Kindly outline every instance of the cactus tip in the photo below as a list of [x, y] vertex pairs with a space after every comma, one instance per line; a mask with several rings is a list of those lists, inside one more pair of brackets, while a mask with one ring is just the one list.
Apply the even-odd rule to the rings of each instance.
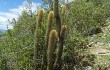
[[54, 12], [52, 11], [50, 11], [48, 17], [49, 20], [53, 18], [54, 18]]
[[61, 30], [60, 36], [64, 36], [65, 32], [67, 28], [67, 26], [66, 25], [62, 25]]
[[45, 10], [41, 8], [38, 13], [38, 27], [41, 27], [41, 23], [43, 18], [44, 11]]
[[51, 30], [50, 35], [50, 39], [55, 40], [57, 36], [58, 35], [56, 30]]
[[62, 14], [65, 14], [66, 10], [66, 6], [64, 5], [62, 8]]

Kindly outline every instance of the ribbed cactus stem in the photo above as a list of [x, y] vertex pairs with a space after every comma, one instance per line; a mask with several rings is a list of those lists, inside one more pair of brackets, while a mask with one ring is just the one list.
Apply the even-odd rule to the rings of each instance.
[[49, 34], [52, 28], [52, 24], [54, 16], [54, 12], [52, 11], [50, 11], [48, 17], [47, 25], [46, 32], [45, 41], [45, 45], [43, 51], [43, 58], [42, 69], [45, 69], [43, 68], [46, 64], [47, 66], [47, 62], [46, 59], [47, 59], [46, 55], [46, 51], [48, 46]]
[[38, 13], [38, 22], [36, 23], [38, 23], [37, 27], [41, 27], [41, 25], [43, 17], [44, 9], [41, 8]]
[[39, 59], [40, 55], [39, 57], [40, 44], [39, 45], [40, 38], [41, 34], [40, 36], [41, 32], [41, 25], [43, 17], [43, 14], [44, 10], [42, 9], [40, 9], [38, 13], [38, 19], [35, 31], [34, 38], [34, 57], [35, 65], [36, 69], [34, 70], [38, 70], [39, 66], [38, 68], [39, 64], [41, 67], [41, 63], [40, 65], [39, 61], [40, 57]]
[[48, 44], [49, 34], [52, 28], [52, 24], [54, 16], [54, 12], [52, 11], [50, 11], [48, 16], [48, 20], [46, 32], [45, 45], [47, 48]]
[[65, 15], [66, 11], [66, 7], [65, 4], [62, 8], [61, 14]]
[[48, 17], [48, 25], [50, 22], [51, 24], [54, 17], [54, 12], [52, 11], [50, 11]]
[[47, 57], [48, 58], [47, 61], [48, 59], [47, 70], [53, 70], [53, 61], [54, 57], [53, 59], [54, 56], [55, 46], [54, 46], [56, 41], [57, 35], [57, 31], [55, 30], [51, 30], [49, 37], [49, 42], [48, 46]]
[[54, 70], [61, 70], [62, 62], [61, 58], [62, 56], [63, 50], [64, 38], [65, 32], [67, 28], [66, 24], [65, 26], [64, 24], [61, 28], [59, 40], [58, 47], [58, 51], [56, 55], [56, 59], [54, 65]]
[[58, 33], [58, 35], [60, 35], [61, 25], [61, 19], [59, 14], [59, 10], [58, 5], [59, 7], [59, 2], [58, 1], [60, 0], [54, 0], [54, 14], [56, 26], [56, 29]]
[[66, 11], [66, 7], [65, 4], [62, 8], [61, 15], [61, 25], [64, 25], [65, 21], [65, 17]]

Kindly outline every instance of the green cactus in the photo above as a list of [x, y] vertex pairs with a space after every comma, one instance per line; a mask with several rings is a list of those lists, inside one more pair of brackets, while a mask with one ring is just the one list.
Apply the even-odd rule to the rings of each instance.
[[52, 11], [50, 11], [48, 17], [47, 25], [46, 32], [45, 41], [45, 45], [43, 51], [43, 56], [42, 69], [45, 69], [44, 66], [47, 65], [47, 60], [45, 59], [47, 59], [46, 55], [46, 51], [48, 46], [49, 34], [52, 28], [52, 24], [54, 16], [54, 12]]
[[59, 10], [58, 6], [60, 6], [58, 4], [58, 0], [54, 0], [54, 14], [56, 26], [56, 29], [58, 33], [58, 36], [60, 34], [61, 26], [61, 19], [59, 14]]
[[67, 28], [67, 26], [66, 25], [62, 25], [60, 35], [63, 39], [64, 38], [65, 32]]
[[54, 12], [52, 11], [51, 10], [48, 16], [48, 22], [46, 32], [45, 45], [45, 47], [49, 47], [48, 46], [49, 34], [52, 28], [52, 23], [54, 16]]
[[54, 70], [61, 70], [61, 66], [62, 64], [61, 59], [63, 51], [63, 47], [64, 39], [65, 32], [67, 28], [66, 24], [65, 26], [64, 24], [61, 28], [59, 40], [58, 45], [58, 51], [56, 55], [56, 59], [54, 65]]
[[57, 34], [56, 30], [51, 30], [49, 37], [48, 49], [47, 54], [47, 58], [48, 62], [47, 66], [47, 70], [53, 70], [53, 66], [54, 58], [55, 46], [56, 42]]
[[34, 41], [34, 56], [35, 66], [36, 70], [40, 67], [37, 66], [40, 66], [40, 63], [38, 63], [39, 55], [38, 57], [39, 53], [39, 50], [38, 52], [40, 45], [39, 46], [40, 33], [41, 26], [43, 15], [43, 9], [40, 9], [38, 13], [38, 19], [35, 31], [35, 33], [34, 38], [35, 36]]
[[[58, 0], [54, 0], [54, 11], [56, 22], [56, 28], [58, 32], [59, 39], [58, 44], [58, 51], [56, 55], [56, 59], [54, 65], [54, 70], [61, 70], [61, 63], [62, 65], [61, 59], [63, 51], [64, 35], [61, 35], [64, 34], [65, 34], [66, 26], [60, 26], [64, 24], [64, 18], [62, 18], [60, 17], [59, 12], [58, 4]], [[66, 7], [64, 5], [62, 12], [62, 14], [65, 14], [66, 10]], [[62, 19], [62, 21], [60, 20]], [[60, 34], [60, 33], [61, 33], [61, 34]]]
[[37, 27], [41, 27], [42, 19], [43, 19], [44, 9], [41, 8], [38, 13], [38, 19], [37, 24], [38, 22]]
[[65, 21], [65, 17], [66, 11], [66, 7], [65, 4], [62, 8], [61, 15], [61, 25], [64, 25]]

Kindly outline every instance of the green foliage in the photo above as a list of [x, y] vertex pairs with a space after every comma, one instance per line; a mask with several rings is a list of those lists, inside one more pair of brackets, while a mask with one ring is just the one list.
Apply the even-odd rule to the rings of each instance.
[[71, 18], [66, 21], [69, 21], [70, 25], [73, 25], [75, 29], [76, 28], [81, 34], [86, 35], [87, 35], [91, 33], [91, 31], [97, 28], [99, 28], [103, 25], [104, 25], [105, 18], [104, 9], [102, 7], [96, 6], [95, 6], [93, 2], [89, 1], [91, 2], [87, 2], [84, 0], [80, 0], [73, 2], [70, 8], [72, 9], [70, 10], [69, 11], [68, 18], [71, 17]]
[[[64, 47], [62, 56], [60, 59], [60, 60], [62, 63], [61, 69], [64, 70], [64, 69], [69, 70], [71, 70], [78, 67], [81, 69], [84, 67], [88, 66], [92, 66], [94, 64], [94, 60], [95, 56], [91, 54], [88, 50], [89, 46], [88, 47], [89, 42], [88, 41], [87, 36], [90, 33], [95, 34], [91, 32], [91, 30], [95, 30], [97, 28], [101, 28], [105, 23], [106, 18], [110, 17], [110, 11], [108, 10], [110, 7], [110, 0], [75, 0], [74, 2], [67, 4], [67, 10], [64, 17], [63, 13], [62, 15], [61, 13], [59, 17], [63, 18], [61, 19], [61, 23], [63, 24], [66, 23], [67, 25], [67, 31], [65, 36], [63, 37], [65, 38], [63, 47]], [[7, 68], [13, 70], [17, 69], [20, 70], [35, 70], [34, 59], [33, 60], [34, 52], [34, 36], [37, 20], [38, 22], [38, 16], [34, 13], [31, 11], [23, 11], [21, 16], [16, 20], [14, 19], [11, 21], [9, 22], [15, 27], [11, 30], [12, 29], [8, 29], [4, 34], [0, 33], [0, 70], [7, 70]], [[40, 56], [40, 60], [42, 60], [43, 54], [48, 52], [44, 52], [45, 40], [46, 29], [47, 17], [47, 12], [45, 12], [45, 14], [43, 16], [43, 21], [41, 26], [41, 30], [37, 32], [40, 32], [40, 37], [38, 42], [40, 46], [40, 48], [39, 50], [41, 55]], [[55, 52], [54, 53], [54, 54], [58, 54], [58, 50], [60, 47], [61, 46], [57, 47]], [[54, 27], [55, 25], [56, 19], [55, 19], [52, 24]], [[58, 30], [57, 32], [61, 31], [58, 29], [57, 29]], [[58, 55], [54, 57], [59, 57]], [[108, 34], [107, 37], [108, 38], [109, 38]], [[106, 39], [107, 41], [109, 40], [107, 39]], [[64, 23], [62, 23], [63, 22], [64, 20]], [[57, 18], [57, 15], [56, 16]], [[45, 66], [46, 68], [46, 65]]]
[[[75, 0], [75, 1], [69, 4], [67, 4], [68, 11], [66, 15], [67, 15], [66, 19], [66, 23], [68, 23], [68, 29], [67, 34], [68, 34], [66, 38], [64, 52], [64, 56], [63, 54], [64, 60], [63, 58], [64, 62], [64, 70], [65, 68], [69, 70], [70, 69], [72, 69], [72, 67], [76, 67], [77, 69], [77, 67], [81, 69], [84, 67], [89, 66], [93, 66], [94, 62], [95, 55], [92, 55], [88, 50], [89, 47], [88, 44], [89, 43], [87, 37], [88, 35], [92, 35], [94, 34], [97, 29], [98, 29], [100, 34], [101, 30], [101, 26], [102, 28], [105, 24], [105, 20], [107, 19], [106, 14], [108, 13], [105, 13], [105, 9], [102, 7], [105, 6], [102, 2], [102, 0], [99, 1], [101, 2], [103, 6], [98, 5], [94, 4], [97, 2], [91, 1], [89, 0], [87, 3], [87, 0]], [[86, 64], [88, 65], [85, 65]]]
[[88, 48], [91, 46], [88, 45], [89, 43], [87, 38], [83, 36], [74, 28], [73, 27], [71, 31], [71, 29], [72, 28], [68, 29], [67, 33], [68, 35], [66, 37], [64, 49], [63, 59], [64, 63], [63, 62], [64, 66], [63, 64], [64, 69], [68, 69], [67, 70], [71, 69], [78, 68], [82, 69], [83, 67], [92, 66], [94, 64], [94, 60], [95, 56], [91, 54], [88, 50]]
[[[27, 14], [29, 13], [25, 11], [21, 14], [23, 15], [19, 17], [17, 21], [15, 20], [14, 20], [11, 22], [9, 23], [12, 23], [14, 26], [13, 30], [7, 30], [6, 33], [6, 37], [3, 38], [2, 41], [3, 39], [2, 47], [6, 47], [7, 48], [2, 48], [4, 51], [2, 53], [7, 60], [7, 63], [9, 63], [9, 67], [14, 67], [12, 68], [21, 69], [19, 68], [24, 69], [29, 69], [27, 68], [32, 69], [33, 67], [34, 62], [33, 59], [33, 54], [32, 50], [33, 52], [33, 46], [32, 48], [33, 44], [33, 36], [32, 31], [33, 27], [36, 23], [36, 18], [37, 16], [33, 14], [29, 15], [31, 14]], [[15, 67], [18, 66], [17, 68]], [[29, 20], [31, 21], [28, 21]]]

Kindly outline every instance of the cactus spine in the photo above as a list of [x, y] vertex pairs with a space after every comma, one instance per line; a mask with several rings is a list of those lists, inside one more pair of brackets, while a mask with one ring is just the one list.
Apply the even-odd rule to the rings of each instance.
[[[56, 55], [56, 59], [54, 64], [54, 70], [61, 70], [61, 66], [62, 66], [62, 61], [61, 61], [62, 53], [63, 53], [64, 34], [65, 34], [65, 30], [66, 30], [66, 25], [63, 25], [64, 24], [64, 17], [63, 18], [60, 18], [60, 16], [59, 17], [58, 0], [54, 0], [54, 13], [56, 13], [56, 15], [55, 15], [56, 17], [55, 18], [56, 19], [56, 27], [59, 35], [59, 41], [58, 41], [58, 51]], [[62, 13], [60, 14], [65, 15], [65, 12], [66, 12], [66, 6], [63, 6], [63, 8], [62, 8]], [[62, 25], [63, 25], [63, 26]]]
[[61, 70], [62, 61], [61, 60], [62, 55], [63, 51], [64, 38], [65, 32], [67, 28], [66, 24], [65, 26], [64, 24], [61, 28], [59, 39], [58, 46], [58, 51], [56, 55], [56, 59], [54, 65], [54, 70]]
[[46, 48], [48, 46], [49, 34], [52, 28], [52, 23], [54, 16], [54, 12], [52, 11], [51, 10], [48, 16], [48, 22], [46, 32], [45, 44]]
[[67, 26], [66, 25], [62, 25], [61, 29], [60, 36], [64, 38], [65, 32], [67, 28]]
[[43, 51], [43, 56], [42, 69], [45, 69], [43, 68], [46, 64], [47, 66], [47, 61], [46, 58], [47, 60], [46, 54], [47, 50], [46, 52], [48, 46], [49, 34], [52, 28], [52, 24], [54, 16], [54, 12], [52, 11], [50, 11], [48, 17], [47, 26], [46, 31], [45, 44]]
[[65, 22], [65, 18], [66, 10], [66, 6], [64, 6], [62, 7], [61, 16], [62, 16], [61, 19], [61, 24], [62, 26]]
[[37, 21], [38, 25], [37, 27], [41, 27], [41, 25], [43, 17], [44, 9], [41, 8], [38, 13], [38, 23]]
[[65, 15], [66, 11], [66, 7], [65, 4], [62, 8], [61, 14]]
[[39, 58], [39, 51], [38, 51], [40, 46], [39, 43], [40, 33], [41, 25], [43, 17], [43, 9], [40, 9], [38, 13], [38, 19], [35, 31], [35, 33], [34, 38], [35, 36], [34, 40], [35, 38], [34, 43], [34, 56], [35, 66], [36, 70], [38, 70], [39, 67], [37, 67], [41, 65], [40, 64], [38, 60]]
[[55, 45], [56, 41], [55, 43], [57, 37], [57, 33], [56, 30], [51, 30], [49, 37], [48, 49], [47, 54], [47, 59], [48, 57], [47, 61], [48, 59], [47, 70], [53, 70], [53, 64], [54, 60], [53, 56], [54, 58]]
[[[39, 69], [43, 70], [47, 70], [45, 69], [50, 70], [61, 70], [61, 66], [62, 62], [61, 64], [61, 59], [63, 51], [63, 47], [65, 32], [67, 28], [67, 27], [64, 23], [64, 18], [61, 18], [59, 14], [58, 1], [59, 0], [54, 0], [54, 12], [52, 11], [49, 12], [47, 25], [46, 32], [45, 40], [45, 44], [43, 48], [43, 52], [42, 67]], [[38, 50], [40, 51], [39, 49], [40, 45], [38, 44], [40, 40], [39, 41], [40, 35], [41, 26], [43, 15], [43, 9], [40, 9], [40, 10], [38, 14], [38, 23], [35, 33], [35, 38], [34, 42], [35, 40], [34, 45], [35, 43], [34, 57], [36, 65], [34, 66], [36, 66], [36, 70], [38, 70], [39, 66], [38, 68], [39, 65], [37, 60], [38, 56], [39, 58], [38, 54]], [[52, 23], [54, 19], [55, 17], [55, 21], [56, 27], [53, 31], [52, 28]], [[62, 13], [60, 14], [65, 15], [65, 11], [66, 7], [64, 6], [62, 10]], [[55, 53], [56, 49], [56, 45], [57, 46], [58, 51]], [[55, 44], [59, 44], [57, 45]], [[57, 56], [54, 56], [55, 55]]]

